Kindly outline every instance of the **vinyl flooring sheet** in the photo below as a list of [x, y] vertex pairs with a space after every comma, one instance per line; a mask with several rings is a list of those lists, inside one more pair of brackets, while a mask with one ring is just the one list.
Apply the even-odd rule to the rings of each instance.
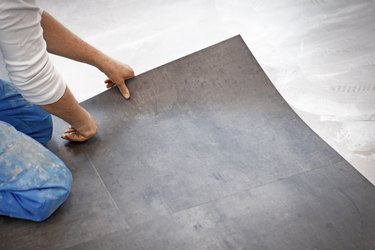
[[278, 93], [240, 37], [240, 35], [140, 75], [128, 82], [133, 98], [126, 102], [114, 88], [82, 103], [96, 117], [99, 129], [96, 137], [84, 144], [63, 142], [59, 137], [67, 124], [55, 118], [54, 137], [48, 147], [64, 160], [73, 173], [74, 179], [72, 194], [63, 206], [48, 220], [42, 223], [36, 223], [0, 218], [0, 249], [260, 249], [375, 249], [375, 188], [338, 154], [316, 135], [294, 112]]

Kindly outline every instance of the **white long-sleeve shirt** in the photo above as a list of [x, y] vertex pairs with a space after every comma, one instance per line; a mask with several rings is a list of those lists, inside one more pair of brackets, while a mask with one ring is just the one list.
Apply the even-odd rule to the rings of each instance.
[[46, 48], [46, 43], [43, 37], [43, 31], [40, 22], [43, 11], [36, 4], [35, 0], [0, 0], [0, 60], [2, 59], [5, 65], [9, 78], [26, 100], [39, 105], [51, 104], [59, 100], [65, 92], [66, 85], [63, 79], [56, 71], [49, 58]]

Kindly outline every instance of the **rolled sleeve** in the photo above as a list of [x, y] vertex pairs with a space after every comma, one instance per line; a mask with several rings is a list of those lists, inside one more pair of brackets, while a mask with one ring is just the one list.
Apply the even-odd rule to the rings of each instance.
[[26, 100], [39, 105], [51, 104], [59, 100], [65, 92], [66, 84], [61, 76], [54, 68], [48, 55], [46, 43], [43, 37], [43, 30], [40, 23], [43, 10], [38, 7], [34, 0], [3, 0], [0, 4], [0, 48], [2, 52], [8, 73], [10, 79]]

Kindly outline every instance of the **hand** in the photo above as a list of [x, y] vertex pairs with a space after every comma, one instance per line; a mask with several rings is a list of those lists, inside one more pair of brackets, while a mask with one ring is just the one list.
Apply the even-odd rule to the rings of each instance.
[[130, 96], [130, 93], [126, 85], [125, 80], [127, 80], [133, 77], [134, 77], [134, 72], [132, 68], [128, 65], [115, 60], [110, 58], [105, 65], [103, 70], [102, 71], [106, 74], [109, 79], [105, 80], [106, 86], [108, 88], [110, 88], [116, 85], [124, 98], [129, 100]]
[[95, 119], [87, 112], [88, 118], [83, 124], [82, 123], [79, 127], [75, 128], [71, 126], [69, 129], [65, 130], [61, 138], [66, 140], [78, 142], [82, 142], [87, 140], [94, 136], [96, 133], [97, 128]]

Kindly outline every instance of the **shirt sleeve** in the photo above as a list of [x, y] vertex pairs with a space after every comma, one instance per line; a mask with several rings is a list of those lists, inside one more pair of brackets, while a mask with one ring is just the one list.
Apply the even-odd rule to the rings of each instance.
[[46, 43], [43, 37], [43, 31], [40, 23], [43, 10], [36, 6], [35, 0], [0, 0], [0, 48], [2, 52], [7, 71], [10, 79], [26, 100], [39, 105], [51, 104], [59, 100], [65, 92], [66, 84], [62, 78], [56, 71], [48, 55]]

